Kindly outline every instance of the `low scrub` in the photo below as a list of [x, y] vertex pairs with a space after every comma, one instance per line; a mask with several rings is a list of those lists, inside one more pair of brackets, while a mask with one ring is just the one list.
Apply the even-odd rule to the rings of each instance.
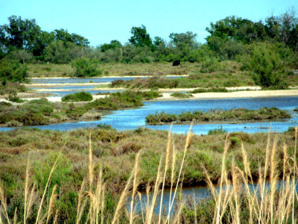
[[12, 82], [23, 82], [27, 81], [28, 74], [26, 65], [20, 63], [19, 61], [15, 60], [2, 59], [1, 61], [0, 59], [0, 79], [2, 82], [2, 83], [7, 81]]
[[3, 95], [8, 94], [6, 95], [12, 94], [16, 94], [20, 92], [26, 92], [27, 90], [27, 88], [23, 85], [17, 82], [11, 82], [3, 81], [1, 85], [0, 83], [0, 95]]
[[90, 60], [92, 59], [81, 57], [83, 58], [78, 58], [72, 61], [71, 64], [74, 69], [75, 69], [74, 76], [77, 77], [83, 78], [90, 77], [99, 76], [101, 75], [103, 70], [101, 70], [97, 68], [98, 62], [94, 61], [96, 60]]
[[192, 97], [192, 94], [188, 93], [174, 92], [176, 93], [172, 93], [170, 96], [177, 98], [188, 98]]
[[64, 96], [61, 100], [64, 102], [71, 102], [88, 101], [92, 101], [93, 99], [92, 94], [85, 92], [77, 92], [79, 93], [69, 94]]
[[250, 110], [242, 108], [227, 110], [211, 110], [207, 112], [197, 111], [189, 112], [185, 112], [177, 115], [173, 114], [168, 114], [164, 112], [148, 115], [146, 118], [146, 122], [149, 124], [160, 124], [174, 122], [178, 123], [189, 122], [193, 121], [196, 122], [200, 122], [223, 121], [246, 121], [265, 120], [269, 120], [290, 118], [292, 116], [285, 111], [281, 110], [277, 108], [270, 108], [264, 107], [266, 108], [261, 108], [257, 110]]
[[204, 89], [200, 88], [202, 89], [195, 89], [190, 93], [198, 93], [213, 92], [227, 92], [229, 91], [225, 88], [212, 88]]

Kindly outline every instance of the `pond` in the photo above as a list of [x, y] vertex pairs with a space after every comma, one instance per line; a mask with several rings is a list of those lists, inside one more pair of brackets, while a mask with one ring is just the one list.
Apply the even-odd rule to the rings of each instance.
[[[215, 129], [220, 127], [229, 132], [240, 132], [240, 131], [249, 133], [262, 132], [267, 132], [269, 128], [273, 131], [280, 132], [286, 131], [290, 127], [298, 126], [298, 115], [294, 110], [298, 105], [298, 97], [274, 97], [272, 98], [254, 98], [202, 100], [161, 101], [144, 102], [144, 106], [133, 109], [121, 110], [115, 111], [108, 115], [103, 116], [101, 120], [95, 121], [84, 121], [67, 123], [53, 124], [41, 126], [33, 126], [36, 128], [52, 130], [69, 130], [79, 128], [95, 127], [99, 124], [108, 124], [118, 130], [132, 130], [143, 127], [159, 130], [169, 130], [170, 125], [146, 125], [145, 121], [145, 117], [150, 114], [164, 111], [168, 113], [173, 113], [177, 114], [183, 112], [198, 110], [205, 111], [212, 109], [220, 109], [224, 110], [240, 108], [255, 109], [263, 107], [276, 107], [280, 109], [285, 110], [292, 114], [292, 118], [273, 122], [263, 122], [245, 123], [231, 124], [227, 123], [223, 124], [218, 123], [206, 124], [195, 124], [191, 130], [196, 134], [207, 134], [209, 130]], [[172, 131], [174, 133], [179, 133], [183, 134], [187, 133], [189, 129], [189, 125], [174, 125]], [[0, 131], [5, 131], [13, 129], [1, 127]]]

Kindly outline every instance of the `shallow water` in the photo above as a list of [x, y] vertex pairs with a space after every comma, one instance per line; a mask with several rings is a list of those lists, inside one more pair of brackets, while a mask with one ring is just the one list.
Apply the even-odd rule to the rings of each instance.
[[[198, 203], [203, 199], [209, 199], [211, 196], [211, 192], [207, 186], [199, 186], [197, 187], [184, 187], [182, 190], [182, 200], [187, 206], [193, 207], [194, 202]], [[169, 205], [172, 200], [174, 196], [174, 189], [171, 194], [170, 189], [165, 189], [164, 194], [162, 206], [162, 210], [164, 214], [168, 214], [169, 209]], [[139, 213], [142, 211], [144, 212], [147, 205], [147, 197], [146, 192], [141, 192], [142, 196], [140, 201], [138, 196], [135, 201], [135, 206], [134, 210]], [[154, 212], [159, 215], [160, 206], [161, 194], [159, 194], [157, 198], [156, 207], [155, 205]], [[259, 192], [260, 188], [259, 184], [248, 184], [251, 191], [256, 190], [254, 191]], [[283, 181], [278, 181], [276, 186], [277, 190], [283, 187]], [[131, 198], [129, 198], [128, 202], [126, 207], [129, 212], [130, 210], [130, 204]], [[270, 188], [270, 184], [268, 181], [265, 185], [265, 188], [268, 189]], [[173, 204], [173, 208], [175, 208], [178, 191], [177, 193]], [[296, 179], [295, 183], [296, 187], [296, 193], [298, 190], [298, 182]], [[152, 191], [149, 194], [150, 204], [152, 199]], [[219, 186], [215, 187], [216, 191], [219, 191]], [[225, 190], [227, 186], [223, 186], [223, 190]], [[171, 210], [171, 214], [173, 214], [173, 210]]]
[[[124, 80], [124, 81], [128, 80], [132, 80], [136, 78], [136, 77], [131, 76], [133, 77], [113, 77], [99, 78], [101, 77], [95, 78], [60, 78], [48, 79], [44, 78], [38, 79], [31, 79], [33, 83], [44, 84], [54, 84], [73, 83], [91, 83], [89, 82], [98, 83], [112, 82], [116, 80]], [[179, 78], [182, 76], [164, 76], [164, 78], [168, 78], [172, 79]], [[150, 77], [150, 76], [146, 77], [139, 77], [142, 79], [146, 79]]]
[[38, 93], [47, 93], [56, 94], [52, 96], [48, 96], [51, 97], [55, 97], [57, 96], [62, 97], [69, 94], [72, 94], [83, 91], [86, 92], [91, 93], [89, 94], [95, 95], [99, 93], [108, 93], [121, 92], [124, 90], [94, 90], [90, 89], [92, 90], [86, 89], [77, 89], [79, 90], [62, 91], [54, 91], [50, 92], [46, 91], [41, 91]]
[[[241, 131], [249, 133], [262, 132], [267, 132], [270, 127], [272, 131], [281, 132], [286, 131], [290, 127], [298, 126], [298, 114], [294, 110], [298, 105], [298, 97], [275, 97], [273, 98], [256, 98], [234, 99], [198, 100], [166, 101], [162, 101], [144, 102], [144, 106], [134, 109], [121, 110], [115, 111], [108, 115], [103, 116], [101, 120], [95, 121], [84, 121], [68, 123], [44, 125], [45, 126], [33, 126], [36, 128], [52, 130], [69, 130], [79, 128], [95, 127], [99, 124], [108, 124], [117, 129], [118, 130], [133, 130], [139, 127], [144, 127], [159, 130], [169, 130], [170, 125], [146, 125], [145, 121], [145, 117], [150, 114], [164, 111], [168, 113], [173, 113], [177, 114], [183, 112], [198, 110], [205, 111], [212, 109], [221, 109], [225, 110], [238, 108], [257, 109], [263, 107], [276, 107], [280, 109], [286, 110], [292, 114], [292, 118], [276, 122], [243, 123], [239, 124], [195, 124], [191, 130], [196, 134], [207, 134], [209, 130], [222, 127], [224, 129], [229, 132], [239, 132]], [[172, 133], [179, 133], [183, 134], [188, 132], [190, 125], [174, 125], [172, 129]], [[6, 131], [14, 128], [5, 128], [1, 127], [0, 131]]]

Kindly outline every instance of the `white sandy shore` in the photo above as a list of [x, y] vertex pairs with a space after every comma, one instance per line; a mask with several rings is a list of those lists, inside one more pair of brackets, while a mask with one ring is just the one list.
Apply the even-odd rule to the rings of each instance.
[[[213, 92], [193, 94], [193, 97], [185, 99], [178, 98], [172, 97], [170, 92], [162, 92], [162, 97], [152, 100], [155, 101], [160, 101], [181, 100], [195, 100], [202, 99], [200, 100], [207, 99], [219, 99], [240, 98], [250, 98], [271, 97], [281, 97], [294, 96], [298, 96], [298, 89], [293, 89], [291, 90], [264, 90], [246, 91], [224, 92], [219, 92], [213, 93]], [[58, 97], [54, 96], [52, 97], [46, 97], [49, 101], [54, 102], [61, 102], [62, 97]], [[96, 99], [107, 97], [104, 95], [93, 95], [93, 98]], [[28, 100], [39, 99], [34, 97], [35, 98], [25, 98], [23, 99]], [[1, 98], [0, 101], [8, 102], [5, 98]], [[22, 98], [21, 94], [18, 96]]]
[[[225, 92], [220, 92], [214, 93], [210, 92], [206, 93], [201, 93], [193, 94], [193, 97], [187, 99], [187, 100], [206, 99], [215, 99], [236, 98], [250, 98], [271, 97], [279, 97], [294, 96], [298, 96], [298, 90], [296, 89], [294, 90], [266, 90], [246, 91]], [[184, 100], [186, 99], [181, 99], [170, 96], [171, 93], [163, 93], [163, 97], [162, 97], [155, 100]]]

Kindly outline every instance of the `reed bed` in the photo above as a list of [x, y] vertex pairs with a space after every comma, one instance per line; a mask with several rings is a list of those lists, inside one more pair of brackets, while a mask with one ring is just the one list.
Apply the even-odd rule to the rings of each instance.
[[[188, 159], [188, 153], [193, 137], [191, 126], [185, 142], [181, 160], [177, 160], [175, 142], [169, 131], [166, 150], [160, 156], [159, 164], [153, 188], [147, 185], [147, 202], [144, 208], [137, 213], [135, 209], [143, 195], [139, 192], [139, 168], [143, 150], [139, 151], [135, 156], [135, 163], [124, 188], [119, 196], [118, 201], [113, 212], [107, 210], [107, 189], [103, 174], [104, 170], [102, 166], [94, 162], [91, 131], [89, 137], [89, 152], [88, 171], [83, 182], [77, 186], [77, 210], [74, 223], [189, 223], [297, 223], [297, 206], [298, 196], [296, 191], [297, 165], [296, 161], [297, 151], [297, 127], [294, 132], [295, 144], [294, 149], [290, 155], [285, 143], [282, 150], [282, 167], [277, 161], [277, 140], [268, 134], [265, 159], [260, 162], [257, 184], [253, 178], [247, 153], [242, 143], [241, 148], [243, 166], [239, 166], [233, 158], [231, 172], [227, 170], [226, 155], [230, 148], [229, 133], [226, 137], [221, 165], [221, 173], [218, 187], [213, 183], [206, 168], [202, 164], [201, 169], [205, 171], [206, 180], [212, 196], [205, 204], [191, 200], [192, 207], [187, 207], [187, 202], [181, 198], [181, 194], [183, 179], [183, 171], [187, 165]], [[55, 209], [54, 205], [58, 195], [57, 185], [51, 186], [52, 175], [61, 160], [62, 150], [55, 158], [42, 192], [39, 192], [38, 187], [30, 177], [32, 156], [29, 156], [24, 180], [24, 199], [22, 204], [14, 210], [13, 215], [9, 214], [9, 205], [6, 199], [3, 187], [0, 187], [0, 223], [62, 223], [60, 211]], [[168, 208], [163, 207], [164, 188], [167, 177], [170, 181], [170, 198]], [[153, 212], [160, 197], [160, 208], [158, 213]], [[277, 169], [282, 169], [281, 176]], [[165, 208], [167, 213], [162, 213]], [[262, 162], [266, 165], [261, 166]]]

